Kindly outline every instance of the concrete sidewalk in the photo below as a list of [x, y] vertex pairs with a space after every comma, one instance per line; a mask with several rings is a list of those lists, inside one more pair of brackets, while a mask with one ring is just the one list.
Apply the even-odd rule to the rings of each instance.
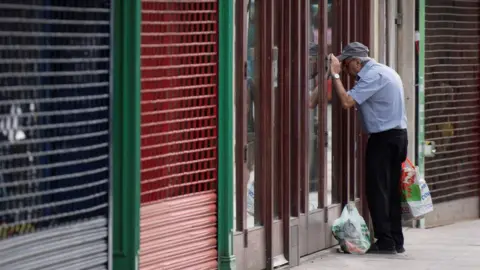
[[359, 270], [366, 269], [371, 270], [375, 269], [390, 270], [455, 270], [480, 269], [480, 220], [462, 222], [452, 225], [423, 230], [419, 229], [406, 229], [405, 234], [407, 253], [396, 255], [349, 255], [336, 253], [336, 249], [328, 250], [315, 254], [304, 260], [299, 267], [291, 268], [296, 270], [319, 269], [325, 270], [336, 269], [352, 269]]

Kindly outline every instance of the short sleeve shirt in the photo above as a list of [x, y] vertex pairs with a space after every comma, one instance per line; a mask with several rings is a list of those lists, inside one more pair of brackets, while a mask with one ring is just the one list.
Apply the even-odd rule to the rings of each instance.
[[364, 128], [369, 134], [376, 133], [392, 129], [407, 129], [407, 120], [405, 106], [403, 84], [399, 75], [391, 68], [385, 65], [380, 64], [373, 60], [369, 60], [364, 66], [358, 74], [357, 83], [348, 93], [355, 101], [360, 112]]

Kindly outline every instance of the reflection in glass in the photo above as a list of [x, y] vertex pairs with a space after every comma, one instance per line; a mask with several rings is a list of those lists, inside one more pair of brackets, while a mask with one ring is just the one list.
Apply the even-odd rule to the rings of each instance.
[[[327, 161], [327, 205], [333, 204], [332, 193], [332, 181], [333, 177], [332, 162], [333, 158], [332, 143], [332, 124], [333, 120], [332, 115], [332, 81], [329, 79], [327, 82], [328, 92], [327, 96], [328, 100], [327, 109], [327, 126], [328, 138]], [[327, 31], [327, 54], [333, 53], [332, 48], [332, 24], [333, 18], [332, 14], [331, 1], [329, 1], [327, 12], [327, 24], [328, 22]]]
[[248, 172], [247, 193], [247, 228], [250, 228], [259, 225], [260, 221], [255, 219], [255, 204], [259, 200], [255, 198], [255, 142], [255, 102], [254, 95], [256, 86], [254, 72], [256, 56], [255, 55], [255, 46], [256, 42], [255, 37], [255, 0], [251, 0], [248, 9], [248, 16], [247, 31], [248, 35], [247, 40], [247, 98], [247, 166]]
[[[320, 16], [319, 11], [318, 1], [310, 0], [310, 7], [309, 50], [309, 86], [308, 90], [312, 100], [318, 100], [318, 94], [322, 91], [327, 91], [327, 97], [328, 101], [327, 108], [327, 131], [328, 135], [327, 162], [327, 181], [326, 185], [327, 191], [327, 205], [332, 204], [332, 106], [331, 101], [332, 89], [330, 79], [327, 83], [328, 89], [318, 88], [318, 76], [324, 76], [321, 72], [317, 71], [318, 37], [322, 33], [323, 29], [319, 29]], [[319, 166], [319, 151], [324, 151], [323, 147], [319, 148], [318, 141], [319, 124], [318, 119], [318, 115], [319, 105], [309, 108], [309, 111], [309, 169], [309, 212], [318, 208], [318, 198], [324, 194], [319, 194], [319, 178], [321, 172]], [[329, 54], [331, 50], [331, 5], [329, 2], [328, 7], [328, 27], [326, 35], [327, 37], [327, 49]]]
[[[280, 140], [281, 136], [280, 127], [280, 121], [283, 121], [280, 118], [281, 113], [280, 100], [280, 96], [281, 92], [278, 88], [278, 67], [279, 63], [278, 58], [279, 53], [278, 46], [280, 34], [275, 37], [276, 44], [274, 45], [272, 59], [273, 79], [273, 94], [274, 100], [273, 104], [274, 114], [273, 118], [274, 124], [274, 134], [273, 138], [275, 147], [273, 147], [273, 152], [274, 168], [279, 168], [274, 170], [273, 175], [273, 209], [274, 219], [279, 219], [280, 209], [281, 188], [280, 187], [281, 182], [279, 180], [281, 179], [280, 160], [280, 155], [279, 151], [281, 142]], [[275, 24], [276, 22], [275, 28], [279, 29], [278, 28], [279, 23], [276, 19]], [[277, 16], [278, 19], [281, 16]]]
[[[309, 176], [309, 212], [318, 208], [319, 184], [319, 163], [318, 156], [319, 158], [318, 135], [318, 103], [317, 106], [311, 106], [309, 112], [308, 130], [309, 138], [308, 152]], [[308, 33], [309, 35], [308, 39], [309, 43], [309, 68], [308, 73], [309, 77], [308, 85], [309, 95], [312, 97], [314, 101], [318, 101], [318, 93], [323, 90], [318, 88], [317, 64], [318, 36], [318, 5], [312, 1], [310, 3], [310, 25]]]
[[273, 109], [273, 143], [274, 147], [272, 148], [273, 152], [273, 163], [274, 165], [272, 186], [273, 190], [273, 213], [274, 219], [279, 219], [280, 215], [281, 200], [282, 196], [281, 191], [281, 178], [282, 170], [280, 169], [281, 165], [280, 151], [281, 147], [281, 136], [280, 123], [286, 119], [281, 119], [281, 98], [282, 92], [279, 88], [278, 80], [279, 70], [279, 50], [281, 42], [282, 21], [282, 8], [278, 7], [274, 7], [273, 17], [274, 15], [273, 28], [273, 39], [274, 45], [272, 52], [272, 82], [273, 90], [272, 95], [273, 101], [272, 105]]

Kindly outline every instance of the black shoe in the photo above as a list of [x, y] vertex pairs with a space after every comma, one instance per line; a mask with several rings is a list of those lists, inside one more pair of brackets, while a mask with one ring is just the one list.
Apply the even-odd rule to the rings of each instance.
[[337, 248], [337, 253], [348, 254], [352, 254], [350, 252], [340, 247], [341, 248]]
[[395, 248], [397, 253], [401, 253], [400, 254], [405, 252], [406, 251], [404, 247], [402, 246], [398, 246]]
[[393, 247], [391, 248], [386, 248], [380, 247], [375, 243], [373, 244], [372, 244], [370, 248], [367, 252], [367, 254], [397, 254], [397, 252]]

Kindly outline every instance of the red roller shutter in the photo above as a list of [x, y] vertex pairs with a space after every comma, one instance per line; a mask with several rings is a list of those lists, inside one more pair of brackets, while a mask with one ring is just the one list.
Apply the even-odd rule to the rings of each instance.
[[142, 71], [141, 167], [141, 239], [140, 270], [177, 269], [217, 269], [216, 234], [217, 140], [217, 47], [218, 43], [217, 22], [217, 1], [155, 1], [142, 0]]

